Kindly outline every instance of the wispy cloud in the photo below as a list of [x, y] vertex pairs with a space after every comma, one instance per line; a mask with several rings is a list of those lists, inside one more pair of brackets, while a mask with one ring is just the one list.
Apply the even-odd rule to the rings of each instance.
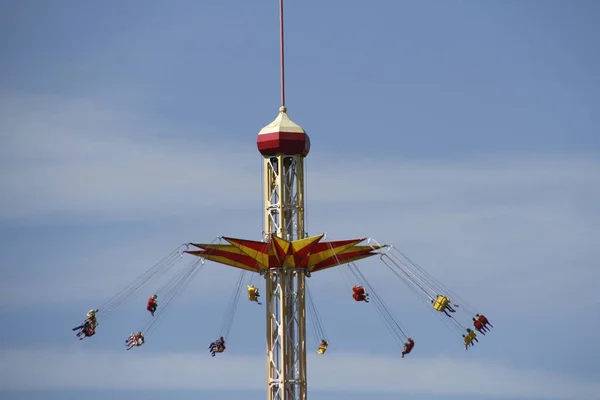
[[[600, 162], [597, 158], [544, 156], [510, 156], [465, 160], [377, 160], [367, 157], [357, 160], [316, 152], [308, 157], [309, 233], [330, 232], [333, 239], [349, 236], [371, 236], [404, 249], [430, 272], [454, 288], [469, 290], [474, 296], [486, 298], [491, 280], [499, 293], [513, 293], [510, 300], [526, 312], [536, 305], [526, 301], [532, 292], [569, 293], [568, 307], [593, 301], [592, 283], [598, 280], [596, 239], [600, 233]], [[154, 220], [169, 216], [186, 219], [203, 211], [206, 219], [188, 240], [210, 240], [223, 232], [214, 230], [215, 221], [206, 212], [212, 208], [250, 207], [259, 214], [261, 162], [252, 137], [243, 143], [229, 143], [215, 139], [215, 129], [207, 127], [184, 140], [147, 115], [130, 114], [87, 99], [23, 96], [0, 99], [0, 118], [4, 127], [0, 132], [0, 186], [2, 190], [0, 219], [72, 216], [92, 220]], [[106, 294], [107, 287], [120, 287], [124, 278], [118, 271], [125, 263], [132, 277], [148, 268], [175, 244], [171, 243], [160, 252], [161, 241], [176, 234], [166, 230], [161, 238], [138, 237], [135, 241], [86, 252], [86, 270], [76, 261], [59, 260], [43, 268], [55, 271], [54, 277], [7, 284], [3, 296], [15, 301], [32, 301], [59, 284], [70, 297], [99, 297]], [[145, 267], [135, 246], [155, 249]], [[477, 272], [469, 281], [461, 277]], [[262, 226], [253, 228], [259, 234]], [[565, 274], [567, 264], [572, 272]]]
[[[218, 206], [247, 204], [247, 198], [260, 198], [261, 161], [251, 135], [245, 143], [231, 143], [214, 139], [220, 128], [205, 127], [186, 140], [185, 132], [170, 133], [173, 128], [163, 126], [151, 116], [132, 114], [84, 99], [65, 99], [49, 97], [0, 98], [0, 119], [3, 123], [0, 151], [3, 167], [0, 177], [0, 186], [3, 190], [1, 217], [8, 218], [64, 213], [113, 218], [141, 218], [204, 205]], [[426, 211], [433, 214], [432, 219], [439, 220], [438, 212], [447, 213], [446, 218], [489, 218], [508, 214], [543, 218], [550, 224], [563, 216], [547, 212], [552, 207], [575, 213], [595, 205], [600, 197], [600, 162], [597, 158], [513, 156], [468, 160], [433, 161], [413, 160], [376, 160], [368, 155], [361, 159], [346, 159], [330, 154], [319, 153], [309, 158], [309, 201], [332, 202], [339, 205], [385, 203], [401, 213], [404, 208], [410, 213]]]
[[141, 121], [127, 114], [84, 101], [64, 101], [60, 106], [33, 101], [33, 108], [7, 109], [0, 118], [5, 126], [0, 137], [0, 154], [4, 168], [0, 176], [0, 186], [7, 195], [2, 198], [2, 218], [36, 217], [57, 214], [64, 214], [126, 219], [155, 214], [164, 215], [175, 209], [191, 209], [195, 206], [238, 204], [241, 197], [253, 188], [251, 176], [260, 171], [260, 159], [257, 152], [253, 157], [239, 157], [237, 146], [211, 142], [206, 137], [188, 141], [171, 137], [161, 140], [169, 131], [148, 121]]
[[[0, 388], [5, 389], [49, 389], [53, 388], [84, 389], [114, 388], [119, 389], [259, 389], [264, 387], [265, 375], [263, 370], [264, 360], [259, 357], [244, 357], [225, 353], [214, 359], [210, 359], [207, 354], [192, 354], [188, 353], [156, 355], [146, 355], [143, 348], [126, 353], [47, 349], [5, 350], [0, 352]], [[599, 399], [600, 384], [534, 370], [524, 370], [506, 365], [441, 358], [425, 359], [414, 357], [403, 360], [384, 357], [375, 357], [365, 354], [331, 354], [323, 357], [309, 355], [309, 375], [310, 385], [313, 390], [387, 392], [445, 395], [460, 395], [556, 399]], [[93, 361], [86, 364], [86, 368], [68, 368], [68, 374], [63, 366], [80, 365], [83, 359]]]

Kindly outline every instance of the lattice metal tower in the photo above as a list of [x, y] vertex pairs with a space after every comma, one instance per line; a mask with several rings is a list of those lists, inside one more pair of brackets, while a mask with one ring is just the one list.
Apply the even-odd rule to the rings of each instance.
[[[305, 281], [307, 270], [283, 264], [278, 268], [271, 268], [265, 274], [266, 286], [267, 370], [269, 390], [268, 400], [306, 399], [306, 325], [305, 302]], [[291, 121], [287, 116], [285, 106], [281, 106], [277, 120], [259, 132], [257, 143], [264, 160], [265, 235], [268, 241], [273, 235], [290, 242], [305, 238], [304, 226], [304, 158], [308, 153], [310, 140], [302, 128]]]

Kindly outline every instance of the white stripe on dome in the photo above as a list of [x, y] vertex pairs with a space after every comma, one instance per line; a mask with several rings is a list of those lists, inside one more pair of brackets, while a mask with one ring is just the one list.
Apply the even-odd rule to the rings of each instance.
[[286, 111], [287, 111], [286, 107], [280, 107], [280, 112], [276, 119], [268, 125], [261, 129], [258, 135], [268, 134], [273, 133], [281, 132], [298, 133], [305, 133], [302, 127], [293, 122], [287, 115]]

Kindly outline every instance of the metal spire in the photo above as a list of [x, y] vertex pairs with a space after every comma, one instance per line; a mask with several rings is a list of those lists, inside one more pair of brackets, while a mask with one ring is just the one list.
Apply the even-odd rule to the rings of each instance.
[[285, 74], [284, 51], [284, 25], [283, 4], [283, 0], [279, 0], [279, 4], [280, 40], [280, 67], [281, 101], [281, 107], [285, 107]]

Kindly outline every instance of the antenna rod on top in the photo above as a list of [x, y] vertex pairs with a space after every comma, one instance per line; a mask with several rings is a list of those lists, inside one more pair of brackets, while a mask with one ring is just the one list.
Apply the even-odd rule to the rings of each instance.
[[283, 13], [283, 0], [279, 0], [280, 22], [280, 63], [281, 85], [281, 106], [285, 107], [285, 82], [284, 59], [284, 36]]

